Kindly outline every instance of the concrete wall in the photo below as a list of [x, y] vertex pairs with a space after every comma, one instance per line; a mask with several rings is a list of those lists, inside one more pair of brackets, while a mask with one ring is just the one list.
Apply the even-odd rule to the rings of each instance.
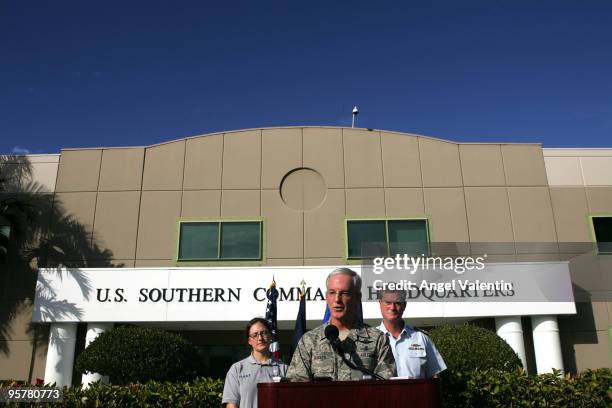
[[[551, 198], [560, 243], [582, 241], [590, 242], [594, 239], [588, 215], [612, 215], [612, 149], [543, 149], [547, 176], [549, 181]], [[573, 258], [568, 253], [576, 293], [583, 293], [582, 289], [586, 288], [588, 292], [587, 296], [580, 296], [577, 303], [578, 315], [559, 319], [559, 323], [566, 362], [566, 366], [578, 371], [588, 368], [612, 366], [611, 358], [612, 350], [607, 330], [612, 327], [612, 303], [609, 298], [609, 291], [612, 284], [612, 255], [582, 256], [577, 254]]]
[[55, 200], [91, 229], [93, 239], [112, 252], [112, 262], [123, 266], [175, 266], [177, 253], [177, 220], [185, 219], [245, 218], [264, 217], [266, 247], [264, 265], [327, 265], [345, 263], [345, 218], [390, 217], [429, 217], [433, 241], [466, 242], [557, 242], [557, 233], [542, 152], [538, 145], [460, 144], [414, 135], [356, 129], [312, 127], [251, 130], [193, 137], [146, 148], [66, 150], [62, 151]]

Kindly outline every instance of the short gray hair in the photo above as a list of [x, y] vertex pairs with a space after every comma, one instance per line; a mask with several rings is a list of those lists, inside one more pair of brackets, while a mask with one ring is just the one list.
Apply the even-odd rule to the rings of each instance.
[[326, 281], [326, 288], [328, 288], [328, 282], [330, 278], [336, 275], [343, 275], [350, 276], [353, 282], [353, 286], [357, 293], [361, 293], [361, 287], [362, 283], [361, 278], [354, 270], [347, 268], [336, 268], [327, 276]]

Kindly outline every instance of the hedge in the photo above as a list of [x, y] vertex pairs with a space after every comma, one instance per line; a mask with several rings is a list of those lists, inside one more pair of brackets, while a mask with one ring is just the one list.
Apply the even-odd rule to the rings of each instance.
[[203, 374], [203, 364], [195, 346], [179, 335], [159, 329], [129, 326], [120, 326], [101, 334], [80, 354], [76, 361], [75, 368], [79, 373], [94, 372], [109, 376], [112, 384], [123, 385], [133, 383], [144, 383], [148, 381], [189, 381]]
[[460, 325], [443, 325], [432, 330], [430, 336], [443, 357], [448, 369], [441, 373], [442, 402], [445, 408], [464, 407], [468, 403], [462, 398], [467, 387], [467, 381], [469, 374], [476, 370], [483, 370], [492, 369], [502, 371], [514, 371], [522, 366], [520, 359], [508, 344], [494, 332], [474, 325], [464, 324]]
[[[223, 381], [218, 379], [198, 378], [189, 383], [183, 382], [174, 383], [150, 381], [143, 384], [135, 384], [120, 386], [95, 383], [85, 390], [79, 387], [64, 388], [64, 399], [62, 403], [50, 404], [30, 404], [31, 407], [46, 407], [59, 406], [67, 408], [90, 408], [107, 407], [128, 408], [157, 407], [161, 408], [174, 407], [180, 408], [187, 407], [217, 408], [221, 406], [223, 387]], [[11, 403], [7, 407], [23, 408], [26, 404]]]
[[468, 375], [467, 388], [463, 395], [468, 402], [468, 407], [612, 407], [612, 369], [608, 368], [586, 371], [577, 376], [561, 376], [559, 372], [534, 376], [526, 376], [523, 370], [518, 370], [511, 372], [504, 372], [497, 370], [474, 371]]
[[[595, 408], [612, 406], [612, 370], [607, 368], [584, 372], [578, 376], [547, 374], [536, 376], [528, 376], [520, 369], [510, 372], [488, 369], [465, 373], [461, 376], [467, 378], [467, 389], [459, 396], [464, 407], [472, 408], [491, 407], [568, 407]], [[144, 384], [134, 384], [126, 386], [108, 385], [96, 383], [84, 391], [81, 387], [65, 388], [63, 403], [53, 404], [31, 404], [30, 407], [39, 407], [60, 406], [69, 408], [130, 407], [189, 407], [216, 408], [220, 407], [223, 387], [223, 380], [204, 378], [198, 378], [190, 383], [148, 382]], [[8, 407], [22, 407], [26, 404], [11, 403]]]

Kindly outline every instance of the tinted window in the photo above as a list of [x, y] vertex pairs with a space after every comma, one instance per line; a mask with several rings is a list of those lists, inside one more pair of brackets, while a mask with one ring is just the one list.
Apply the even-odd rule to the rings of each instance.
[[232, 222], [222, 224], [221, 237], [221, 258], [226, 259], [258, 259], [261, 257], [260, 252], [260, 234], [261, 227], [260, 223], [248, 222]]
[[593, 225], [594, 229], [599, 252], [608, 253], [612, 253], [612, 217], [593, 217]]
[[208, 260], [241, 259], [261, 259], [261, 222], [184, 222], [180, 224], [179, 260]]
[[390, 253], [391, 256], [398, 254], [407, 254], [415, 256], [428, 253], [428, 238], [426, 220], [388, 220], [388, 230]]
[[420, 255], [428, 253], [428, 233], [426, 220], [353, 220], [347, 222], [347, 234], [348, 258], [369, 258], [377, 256], [391, 256], [398, 254]]

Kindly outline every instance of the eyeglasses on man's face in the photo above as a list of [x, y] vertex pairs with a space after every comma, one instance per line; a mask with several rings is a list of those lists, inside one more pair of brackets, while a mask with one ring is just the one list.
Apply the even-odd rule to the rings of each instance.
[[271, 335], [272, 334], [268, 331], [259, 331], [261, 332], [257, 332], [249, 334], [249, 337], [252, 339], [256, 339], [261, 336], [261, 337], [265, 339], [270, 337]]
[[337, 296], [339, 296], [341, 298], [349, 298], [353, 296], [353, 292], [351, 291], [341, 291], [331, 290], [327, 290], [327, 292], [326, 292], [328, 297], [334, 298]]

